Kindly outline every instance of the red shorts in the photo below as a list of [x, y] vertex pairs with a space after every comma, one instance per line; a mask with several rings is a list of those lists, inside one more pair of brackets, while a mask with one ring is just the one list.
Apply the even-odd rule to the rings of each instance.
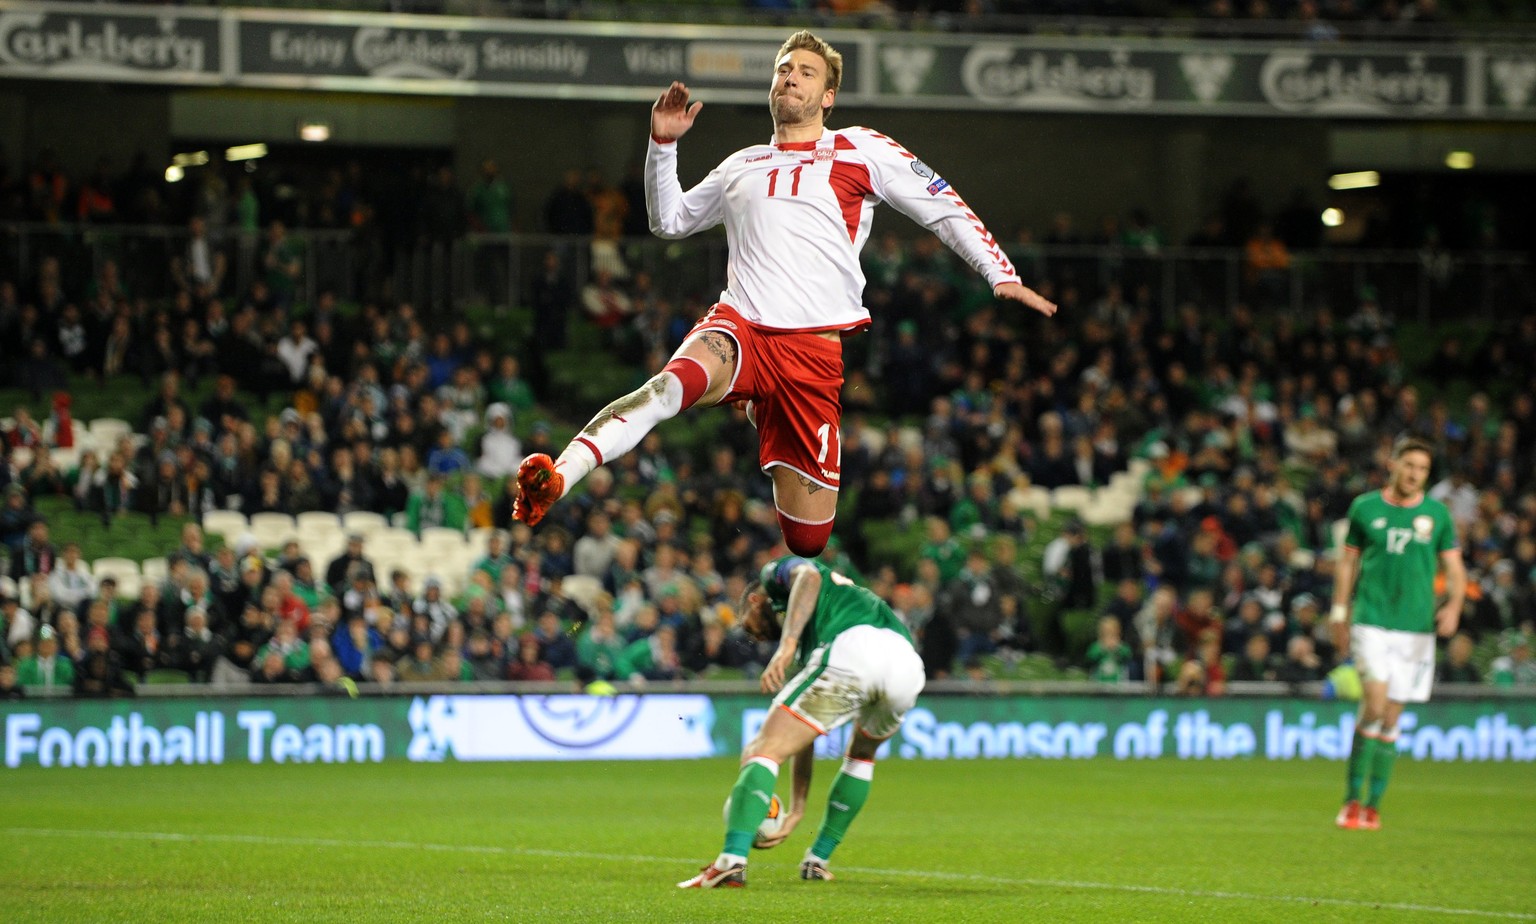
[[731, 337], [738, 347], [737, 373], [722, 403], [751, 399], [760, 441], [759, 462], [765, 472], [776, 466], [785, 466], [827, 489], [840, 489], [840, 392], [843, 382], [842, 342], [810, 333], [767, 328], [745, 321], [733, 307], [717, 303], [695, 326], [689, 336], [712, 329]]

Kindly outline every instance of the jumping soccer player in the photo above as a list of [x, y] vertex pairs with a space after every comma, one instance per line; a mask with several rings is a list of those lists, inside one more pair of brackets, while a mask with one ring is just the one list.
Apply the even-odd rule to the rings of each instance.
[[[743, 596], [744, 627], [756, 637], [780, 643], [759, 681], [764, 692], [777, 694], [763, 727], [745, 750], [741, 770], [731, 794], [724, 846], [718, 857], [695, 877], [678, 884], [682, 888], [744, 887], [748, 851], [766, 814], [781, 764], [795, 758], [789, 810], [778, 833], [761, 846], [775, 846], [791, 834], [803, 816], [811, 782], [814, 741], [818, 736], [858, 719], [841, 770], [830, 788], [825, 817], [799, 867], [802, 880], [830, 880], [829, 860], [869, 795], [877, 750], [896, 731], [924, 685], [924, 670], [909, 633], [884, 600], [825, 565], [793, 555], [769, 563]], [[800, 668], [786, 684], [792, 663]]]
[[684, 193], [677, 178], [677, 140], [691, 129], [702, 106], [681, 82], [674, 82], [653, 105], [645, 177], [651, 230], [665, 239], [683, 238], [724, 222], [729, 250], [727, 287], [662, 371], [637, 390], [602, 409], [554, 461], [540, 453], [523, 460], [513, 515], [531, 526], [592, 469], [629, 451], [656, 425], [695, 405], [743, 404], [760, 433], [760, 467], [772, 477], [779, 522], [789, 550], [808, 557], [821, 552], [831, 532], [840, 482], [840, 400], [843, 366], [840, 338], [870, 327], [859, 255], [869, 233], [875, 204], [884, 200], [934, 232], [990, 282], [997, 298], [1016, 300], [1049, 317], [1057, 306], [1019, 282], [1016, 271], [986, 228], [951, 186], [897, 142], [868, 128], [827, 129], [824, 124], [840, 85], [843, 62], [839, 52], [808, 31], [800, 31], [781, 46], [770, 92], [774, 139], [732, 154], [695, 187]]
[[[1340, 828], [1374, 830], [1380, 827], [1379, 803], [1389, 783], [1397, 755], [1398, 722], [1405, 703], [1428, 701], [1435, 673], [1435, 633], [1450, 638], [1458, 628], [1467, 578], [1448, 507], [1424, 495], [1433, 457], [1429, 444], [1409, 437], [1395, 446], [1388, 485], [1382, 490], [1357, 497], [1349, 508], [1347, 537], [1337, 569], [1331, 616], [1334, 638], [1341, 658], [1352, 653], [1362, 681], [1362, 698], [1348, 765], [1345, 802], [1335, 820]], [[1445, 571], [1446, 601], [1436, 609], [1435, 580], [1439, 568]]]

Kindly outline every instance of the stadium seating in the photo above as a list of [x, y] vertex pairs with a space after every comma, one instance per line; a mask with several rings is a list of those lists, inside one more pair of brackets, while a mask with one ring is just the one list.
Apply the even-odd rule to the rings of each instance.
[[228, 542], [232, 542], [236, 537], [250, 530], [250, 523], [242, 512], [232, 510], [211, 510], [204, 513], [202, 520], [202, 527], [206, 533], [221, 536]]
[[1049, 518], [1051, 506], [1051, 493], [1049, 489], [1032, 485], [1023, 492], [1025, 509], [1031, 511], [1037, 519], [1042, 520]]
[[260, 548], [267, 549], [277, 548], [297, 534], [297, 525], [292, 515], [270, 512], [253, 514], [250, 520], [250, 531]]
[[147, 559], [140, 563], [140, 571], [145, 582], [164, 583], [169, 575], [168, 559], [163, 556]]
[[331, 511], [301, 511], [295, 518], [298, 526], [302, 529], [307, 527], [322, 530], [329, 527], [339, 531], [343, 528], [341, 519]]
[[387, 519], [381, 514], [368, 511], [352, 511], [342, 515], [341, 520], [344, 530], [348, 533], [358, 533], [367, 536], [371, 536], [389, 527]]
[[489, 540], [496, 531], [493, 527], [484, 527], [470, 530], [466, 537], [467, 543], [476, 560], [488, 554]]
[[1093, 500], [1093, 493], [1091, 489], [1077, 485], [1064, 485], [1051, 490], [1051, 508], [1080, 512], [1088, 508]]
[[422, 530], [420, 538], [420, 544], [430, 555], [444, 552], [453, 553], [461, 551], [467, 547], [467, 542], [465, 536], [461, 531], [443, 527], [430, 527]]
[[91, 441], [98, 453], [104, 457], [111, 452], [121, 438], [133, 434], [133, 427], [128, 421], [118, 418], [103, 417], [93, 419], [87, 424], [86, 429]]
[[129, 558], [117, 557], [104, 557], [96, 560], [91, 564], [92, 575], [99, 581], [109, 576], [117, 580], [117, 594], [119, 598], [132, 598], [138, 596], [143, 584], [139, 563]]

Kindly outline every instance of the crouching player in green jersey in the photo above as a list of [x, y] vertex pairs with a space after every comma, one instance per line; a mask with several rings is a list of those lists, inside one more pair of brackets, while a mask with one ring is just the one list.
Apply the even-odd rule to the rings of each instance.
[[[1424, 495], [1433, 457], [1429, 444], [1410, 437], [1395, 445], [1387, 487], [1355, 498], [1348, 512], [1348, 531], [1336, 573], [1331, 619], [1335, 643], [1342, 658], [1352, 654], [1362, 682], [1362, 698], [1348, 766], [1345, 802], [1335, 821], [1340, 828], [1373, 830], [1380, 827], [1379, 803], [1388, 784], [1397, 755], [1398, 721], [1405, 704], [1428, 701], [1435, 671], [1435, 633], [1448, 638], [1457, 631], [1466, 585], [1466, 571], [1447, 506]], [[1445, 570], [1446, 601], [1436, 609], [1435, 578], [1440, 567]]]
[[777, 694], [762, 729], [744, 751], [741, 771], [731, 793], [724, 846], [718, 857], [693, 878], [678, 884], [683, 888], [743, 887], [746, 883], [745, 873], [749, 850], [767, 813], [781, 764], [795, 758], [790, 804], [784, 823], [774, 837], [756, 842], [770, 848], [787, 838], [802, 818], [811, 783], [814, 739], [851, 721], [857, 720], [841, 770], [830, 787], [825, 817], [799, 868], [802, 880], [831, 880], [828, 861], [868, 797], [877, 749], [896, 732], [924, 685], [924, 669], [909, 633], [887, 604], [872, 592], [818, 562], [791, 556], [769, 563], [744, 594], [744, 628], [759, 639], [778, 640], [778, 648], [760, 677], [763, 692]]

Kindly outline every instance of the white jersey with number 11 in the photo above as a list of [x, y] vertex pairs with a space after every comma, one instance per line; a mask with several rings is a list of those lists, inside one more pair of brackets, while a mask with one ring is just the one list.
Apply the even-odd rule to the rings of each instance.
[[884, 200], [938, 236], [992, 285], [1020, 281], [1013, 266], [984, 225], [948, 183], [892, 139], [867, 128], [826, 129], [818, 141], [750, 146], [729, 156], [698, 185], [684, 192], [677, 177], [677, 144], [649, 142], [645, 176], [651, 230], [665, 239], [682, 238], [724, 222], [729, 248], [727, 287], [718, 298], [751, 322], [769, 328], [804, 331], [859, 330], [870, 325], [869, 311], [861, 304], [865, 281], [858, 257], [870, 232], [874, 206]]

